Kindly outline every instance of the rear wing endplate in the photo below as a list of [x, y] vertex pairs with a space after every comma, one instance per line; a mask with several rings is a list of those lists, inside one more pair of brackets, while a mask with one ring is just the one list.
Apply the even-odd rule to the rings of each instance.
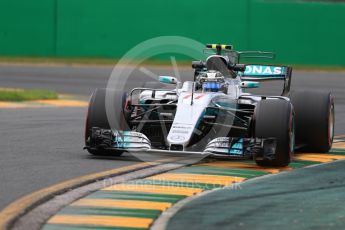
[[284, 88], [282, 94], [284, 96], [286, 96], [290, 91], [291, 82], [292, 68], [287, 66], [281, 66], [259, 65], [253, 65], [249, 64], [251, 65], [246, 65], [246, 68], [244, 72], [240, 72], [238, 73], [242, 80], [257, 81], [281, 80], [285, 81], [284, 82]]

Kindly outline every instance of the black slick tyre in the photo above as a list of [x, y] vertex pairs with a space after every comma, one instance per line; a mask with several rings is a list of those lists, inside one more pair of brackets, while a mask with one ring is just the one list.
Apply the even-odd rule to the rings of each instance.
[[264, 139], [269, 138], [275, 139], [276, 143], [275, 153], [270, 157], [263, 155], [262, 157], [255, 159], [257, 164], [263, 166], [272, 166], [283, 167], [288, 165], [293, 158], [294, 146], [294, 115], [293, 108], [290, 102], [285, 100], [277, 99], [270, 99], [266, 100], [263, 100], [259, 102], [255, 110], [255, 137]]
[[[96, 127], [103, 129], [108, 129], [115, 128], [121, 130], [126, 130], [127, 125], [124, 110], [127, 96], [124, 92], [114, 90], [106, 89], [96, 89], [93, 93], [90, 99], [86, 121], [85, 130], [85, 145], [89, 147], [91, 135], [91, 128]], [[120, 156], [124, 151], [110, 150], [88, 148], [88, 152], [93, 155], [102, 156]], [[106, 103], [106, 96], [107, 90], [113, 100], [108, 107], [108, 111], [114, 119], [108, 120], [107, 114]]]

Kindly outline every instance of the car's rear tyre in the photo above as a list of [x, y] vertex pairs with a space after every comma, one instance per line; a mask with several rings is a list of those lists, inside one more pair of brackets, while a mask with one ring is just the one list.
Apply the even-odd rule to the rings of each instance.
[[296, 132], [296, 140], [298, 145], [303, 146], [298, 150], [309, 152], [313, 151], [323, 153], [329, 151], [332, 145], [334, 136], [334, 123], [335, 119], [334, 114], [334, 100], [330, 92], [295, 91], [290, 94], [291, 101], [294, 107], [295, 112]]
[[288, 101], [277, 99], [270, 99], [266, 100], [263, 100], [259, 102], [255, 110], [255, 138], [275, 138], [276, 142], [276, 149], [273, 157], [269, 158], [264, 155], [255, 159], [257, 164], [263, 166], [276, 166], [280, 167], [287, 166], [291, 161], [293, 157], [294, 147], [294, 112], [291, 103]]
[[[96, 89], [93, 93], [90, 99], [87, 116], [85, 130], [85, 145], [89, 146], [92, 127], [96, 127], [104, 129], [108, 129], [115, 128], [125, 130], [126, 128], [125, 120], [124, 109], [127, 97], [125, 93], [119, 91], [107, 89]], [[120, 156], [124, 151], [111, 150], [97, 149], [88, 149], [88, 153], [99, 156]], [[108, 107], [110, 113], [113, 114], [115, 119], [109, 121], [107, 116], [106, 101], [106, 96], [107, 90], [113, 99], [113, 103]]]

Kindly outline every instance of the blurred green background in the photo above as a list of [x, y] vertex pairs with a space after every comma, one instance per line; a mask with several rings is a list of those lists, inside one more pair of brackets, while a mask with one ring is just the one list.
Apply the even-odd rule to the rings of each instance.
[[174, 35], [189, 37], [203, 43], [230, 43], [238, 50], [256, 50], [273, 51], [277, 53], [276, 63], [282, 63], [306, 65], [326, 65], [345, 66], [345, 30], [345, 3], [325, 1], [241, 0], [220, 0], [216, 1], [206, 0], [176, 0], [170, 1], [156, 0], [25, 0], [0, 0], [0, 56], [10, 56], [76, 58], [119, 58], [130, 49], [142, 41], [159, 36]]

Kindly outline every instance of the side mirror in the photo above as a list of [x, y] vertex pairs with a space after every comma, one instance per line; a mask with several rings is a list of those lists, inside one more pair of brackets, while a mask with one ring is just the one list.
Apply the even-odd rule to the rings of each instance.
[[246, 68], [246, 65], [244, 64], [236, 64], [229, 66], [229, 68], [230, 70], [244, 72]]
[[259, 86], [259, 82], [249, 81], [242, 81], [240, 85], [242, 89], [243, 88], [258, 88]]
[[195, 69], [201, 69], [205, 67], [205, 63], [202, 61], [192, 61], [192, 68]]
[[174, 77], [170, 76], [169, 76], [159, 76], [159, 80], [161, 83], [170, 84], [176, 84], [180, 82]]

